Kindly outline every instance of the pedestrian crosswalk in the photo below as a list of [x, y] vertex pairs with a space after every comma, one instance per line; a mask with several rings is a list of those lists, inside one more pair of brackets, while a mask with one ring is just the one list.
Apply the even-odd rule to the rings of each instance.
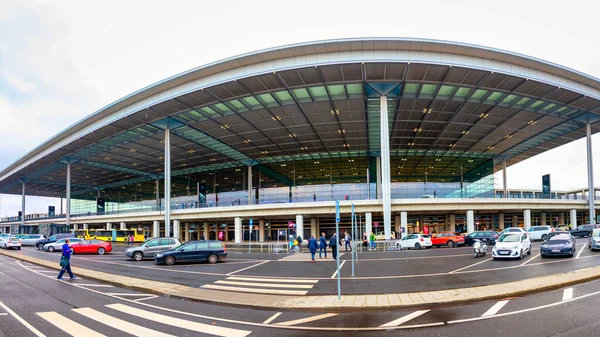
[[284, 295], [304, 295], [317, 284], [318, 280], [310, 279], [297, 279], [275, 278], [264, 278], [238, 277], [232, 276], [223, 280], [219, 280], [210, 284], [203, 285], [202, 288], [217, 290], [242, 292]]
[[[143, 337], [175, 337], [183, 334], [180, 329], [186, 330], [196, 336], [213, 336], [244, 337], [250, 335], [253, 331], [215, 325], [216, 322], [204, 323], [162, 314], [119, 303], [115, 303], [99, 308], [86, 307], [73, 309], [69, 312], [39, 312], [35, 313], [43, 320], [33, 322], [30, 329], [35, 329], [39, 337], [49, 336], [55, 334], [54, 327], [69, 336], [104, 337], [113, 335], [111, 328], [116, 329], [128, 335]], [[47, 325], [39, 324], [44, 321]], [[93, 325], [89, 322], [100, 323]], [[73, 316], [70, 312], [77, 314]]]
[[[280, 258], [279, 261], [303, 261], [310, 262], [311, 260], [311, 256], [309, 252], [307, 251], [308, 252], [304, 252], [293, 254]], [[330, 250], [328, 253], [328, 258], [326, 259], [321, 260], [323, 261], [335, 261], [332, 257]], [[344, 254], [345, 253], [341, 252], [340, 251], [340, 259]], [[318, 257], [318, 252], [316, 256]]]

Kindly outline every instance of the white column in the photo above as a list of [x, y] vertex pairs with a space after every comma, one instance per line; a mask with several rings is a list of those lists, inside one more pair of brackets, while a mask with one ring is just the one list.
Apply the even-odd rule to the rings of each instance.
[[368, 212], [370, 213], [365, 213], [365, 229], [368, 237], [372, 231], [372, 213]]
[[[184, 226], [184, 238], [186, 242], [189, 242], [190, 240], [190, 225], [189, 223], [185, 223]], [[199, 235], [198, 236], [199, 238]]]
[[299, 236], [303, 239], [303, 242], [306, 238], [304, 236], [303, 216], [304, 215], [296, 215], [296, 229], [297, 229], [296, 233], [296, 237]]
[[504, 221], [504, 213], [499, 213], [498, 218], [499, 225], [499, 229], [503, 229], [505, 228]]
[[564, 212], [560, 212], [559, 215], [559, 226], [563, 226], [565, 221], [565, 216]]
[[595, 189], [593, 177], [593, 157], [591, 135], [591, 123], [588, 122], [586, 125], [586, 131], [587, 153], [587, 162], [588, 184], [588, 204], [590, 220], [589, 224], [596, 224], [596, 220], [594, 204], [595, 198]]
[[112, 230], [112, 223], [107, 223], [106, 226], [106, 230]]
[[400, 216], [401, 227], [404, 233], [401, 233], [398, 238], [399, 239], [403, 238], [408, 233], [407, 224], [407, 212], [402, 212], [401, 211]]
[[381, 96], [380, 101], [380, 117], [381, 149], [382, 192], [383, 206], [383, 215], [385, 237], [388, 241], [391, 237], [391, 183], [390, 160], [389, 127], [389, 121], [387, 101], [387, 96]]
[[78, 224], [73, 224], [73, 229], [77, 231], [78, 229], [79, 231], [79, 227]]
[[264, 242], [265, 240], [265, 220], [261, 219], [260, 221], [259, 219], [259, 240], [260, 242]]
[[120, 225], [120, 229], [122, 230], [126, 230], [126, 224], [125, 222], [121, 222]]
[[250, 164], [248, 167], [248, 205], [252, 205], [253, 204], [252, 191], [253, 191], [252, 186], [252, 167]]
[[22, 181], [22, 203], [21, 207], [22, 211], [21, 224], [23, 227], [25, 224], [25, 219], [26, 215], [25, 210], [26, 201], [25, 190], [25, 181]]
[[546, 225], [546, 214], [547, 213], [543, 212], [541, 214], [541, 225], [544, 226]]
[[311, 218], [311, 222], [310, 226], [311, 230], [311, 236], [314, 234], [317, 239], [320, 235], [318, 233], [317, 229], [316, 218], [312, 217], [314, 218]]
[[450, 214], [449, 217], [450, 227], [450, 231], [455, 232], [456, 230], [456, 215], [454, 214]]
[[508, 198], [507, 181], [507, 173], [506, 164], [506, 160], [503, 160], [503, 196], [504, 198]]
[[376, 184], [376, 198], [374, 199], [381, 199], [382, 197], [382, 184], [381, 165], [381, 157], [376, 157], [376, 179], [377, 177]]
[[88, 224], [86, 223], [87, 224], [83, 224], [83, 230], [88, 230]]
[[158, 221], [153, 221], [153, 230], [152, 237], [159, 237], [160, 235], [160, 222]]
[[575, 209], [571, 209], [573, 210], [570, 210], [570, 223], [573, 229], [577, 228], [577, 211]]
[[167, 127], [165, 130], [165, 138], [164, 171], [164, 183], [165, 215], [165, 237], [170, 237], [170, 225], [171, 227], [170, 218], [170, 210], [171, 188], [171, 177], [170, 138], [170, 129]]
[[468, 210], [466, 216], [467, 214], [467, 233], [471, 233], [475, 231], [474, 224], [474, 211], [472, 210]]
[[[396, 214], [394, 218], [394, 231], [395, 229], [396, 233], [400, 233], [400, 228], [401, 226], [400, 221], [401, 223], [400, 217], [402, 217], [398, 214]], [[397, 237], [398, 239], [398, 236]]]
[[529, 230], [531, 227], [531, 211], [527, 209], [523, 211], [524, 223], [524, 228], [525, 230]]
[[180, 224], [180, 220], [173, 220], [173, 237], [177, 239], [180, 239], [181, 237]]
[[66, 224], [70, 229], [70, 213], [71, 183], [71, 178], [70, 161], [67, 160], [66, 184]]
[[237, 216], [234, 220], [234, 242], [237, 244], [242, 242], [242, 219], [238, 217]]

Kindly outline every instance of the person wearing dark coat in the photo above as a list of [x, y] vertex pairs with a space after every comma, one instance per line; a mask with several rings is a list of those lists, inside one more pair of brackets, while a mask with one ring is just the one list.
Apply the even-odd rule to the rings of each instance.
[[330, 239], [329, 245], [331, 248], [334, 261], [335, 260], [337, 259], [338, 247], [338, 239], [336, 233], [333, 233], [332, 237]]
[[311, 254], [311, 263], [314, 263], [315, 261], [315, 255], [317, 250], [318, 244], [314, 234], [308, 241], [308, 247]]
[[327, 244], [326, 237], [324, 231], [321, 235], [319, 245], [319, 257], [321, 260], [321, 254], [324, 253], [325, 259], [327, 256], [327, 250], [326, 252]]

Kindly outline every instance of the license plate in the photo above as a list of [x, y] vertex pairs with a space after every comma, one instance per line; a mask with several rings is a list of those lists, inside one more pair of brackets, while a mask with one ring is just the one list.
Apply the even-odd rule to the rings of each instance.
[[552, 252], [556, 253], [560, 252], [560, 250], [552, 250]]
[[506, 252], [500, 251], [499, 254], [502, 255], [508, 255], [509, 253], [510, 252]]

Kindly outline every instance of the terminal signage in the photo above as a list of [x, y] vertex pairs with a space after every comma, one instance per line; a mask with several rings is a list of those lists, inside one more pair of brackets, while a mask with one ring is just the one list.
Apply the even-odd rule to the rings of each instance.
[[550, 178], [550, 174], [548, 174], [543, 176], [542, 177], [542, 190], [543, 194], [551, 194]]
[[373, 226], [374, 224], [374, 227], [378, 227], [379, 226], [378, 222], [374, 222]]
[[48, 209], [48, 216], [50, 217], [54, 217], [55, 215], [55, 206], [49, 206]]
[[97, 198], [97, 212], [99, 213], [103, 213], [105, 210], [105, 199], [103, 198]]
[[295, 227], [295, 223], [291, 221], [289, 221], [288, 224], [288, 228], [293, 228]]

